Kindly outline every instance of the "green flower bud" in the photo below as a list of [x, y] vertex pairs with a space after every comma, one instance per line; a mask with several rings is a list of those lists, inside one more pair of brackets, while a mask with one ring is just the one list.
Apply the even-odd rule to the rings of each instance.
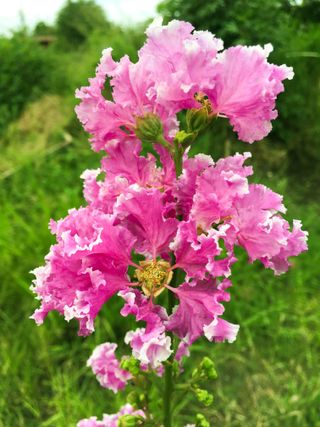
[[136, 117], [136, 122], [135, 133], [138, 138], [143, 142], [150, 143], [156, 142], [159, 137], [163, 135], [163, 127], [162, 123], [160, 119], [156, 114], [152, 113], [147, 113], [143, 116]]
[[140, 372], [140, 365], [138, 360], [136, 360], [132, 355], [131, 357], [122, 359], [121, 364], [120, 362], [120, 367], [125, 370], [129, 371], [133, 376], [137, 376]]
[[208, 380], [206, 379], [212, 380], [217, 378], [217, 374], [214, 363], [212, 360], [205, 356], [197, 368], [193, 370], [192, 374], [192, 378], [195, 380]]
[[208, 110], [204, 107], [198, 109], [194, 108], [187, 111], [186, 116], [186, 120], [189, 133], [190, 132], [199, 132], [207, 127], [210, 121], [210, 116], [209, 118]]
[[215, 379], [217, 378], [217, 374], [214, 363], [210, 358], [206, 357], [204, 357], [200, 364], [200, 370], [207, 379]]
[[127, 399], [126, 397], [127, 402], [133, 406], [139, 406], [140, 401], [139, 397], [139, 393], [135, 392], [137, 391], [132, 391], [127, 395]]
[[194, 133], [189, 133], [183, 130], [182, 130], [178, 132], [177, 133], [175, 136], [175, 142], [179, 143], [178, 144], [186, 147], [190, 145], [194, 140], [196, 136], [196, 134]]
[[201, 414], [197, 414], [196, 417], [196, 427], [210, 427], [210, 425], [206, 418]]
[[145, 419], [140, 416], [128, 414], [120, 417], [118, 421], [118, 426], [121, 427], [135, 427], [143, 425], [144, 420]]
[[206, 406], [210, 406], [212, 404], [213, 400], [213, 395], [211, 394], [206, 390], [198, 388], [197, 387], [194, 391], [197, 398], [199, 402], [200, 402]]

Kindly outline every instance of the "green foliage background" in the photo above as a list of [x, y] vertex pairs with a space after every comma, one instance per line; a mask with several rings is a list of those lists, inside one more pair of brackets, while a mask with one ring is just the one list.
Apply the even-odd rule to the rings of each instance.
[[[116, 395], [102, 388], [84, 365], [94, 346], [108, 340], [122, 342], [126, 330], [131, 327], [131, 320], [119, 317], [119, 301], [111, 300], [99, 316], [95, 334], [85, 339], [76, 336], [77, 324], [69, 324], [52, 312], [43, 326], [39, 328], [28, 318], [37, 305], [29, 288], [31, 280], [30, 270], [43, 263], [43, 258], [53, 240], [47, 228], [49, 217], [57, 219], [65, 215], [68, 209], [83, 204], [80, 174], [84, 169], [97, 167], [100, 159], [89, 148], [87, 138], [74, 115], [74, 90], [92, 76], [102, 49], [112, 45], [116, 59], [126, 53], [133, 59], [143, 42], [145, 24], [132, 28], [121, 28], [108, 20], [94, 1], [67, 1], [53, 28], [40, 22], [33, 33], [23, 27], [11, 36], [0, 38], [0, 303], [0, 427], [72, 427], [81, 418], [115, 411], [124, 402], [124, 394]], [[202, 341], [195, 345], [184, 375], [205, 355], [211, 356], [217, 364], [219, 380], [208, 386], [215, 395], [215, 404], [204, 411], [212, 425], [231, 427], [309, 427], [320, 426], [320, 393], [319, 362], [320, 343], [319, 294], [320, 253], [319, 204], [319, 171], [320, 149], [319, 141], [320, 73], [320, 1], [304, 1], [297, 4], [292, 1], [226, 0], [172, 0], [163, 2], [159, 9], [167, 20], [175, 17], [193, 22], [197, 29], [209, 29], [224, 39], [227, 46], [237, 43], [249, 44], [273, 42], [275, 48], [271, 61], [293, 65], [296, 75], [293, 81], [286, 83], [286, 92], [278, 98], [279, 117], [268, 139], [251, 146], [235, 141], [235, 136], [223, 120], [201, 138], [193, 150], [217, 157], [239, 151], [252, 151], [256, 174], [254, 179], [284, 194], [289, 218], [301, 218], [310, 235], [310, 250], [295, 260], [291, 272], [277, 279], [257, 263], [250, 266], [242, 253], [233, 279], [232, 300], [226, 307], [226, 317], [242, 326], [235, 344], [212, 344]], [[191, 394], [186, 393], [175, 400], [175, 427], [191, 423], [198, 408]], [[47, 48], [39, 43], [49, 36], [54, 40]]]

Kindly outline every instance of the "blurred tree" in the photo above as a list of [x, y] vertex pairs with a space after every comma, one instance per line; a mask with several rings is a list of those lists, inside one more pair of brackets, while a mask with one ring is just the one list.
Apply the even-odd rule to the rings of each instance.
[[60, 11], [57, 18], [56, 25], [57, 36], [64, 47], [74, 48], [84, 43], [92, 32], [101, 28], [106, 28], [109, 24], [104, 13], [103, 9], [92, 0], [68, 0], [65, 6]]
[[50, 36], [55, 34], [55, 29], [54, 27], [49, 25], [44, 22], [41, 21], [37, 23], [33, 31], [34, 36], [45, 36], [50, 35]]
[[37, 98], [41, 93], [48, 92], [53, 89], [53, 73], [55, 73], [54, 60], [51, 54], [43, 49], [25, 30], [21, 30], [13, 34], [11, 38], [0, 38], [0, 55], [1, 59], [0, 64], [0, 135], [2, 134], [10, 122], [18, 117], [27, 103]]
[[282, 27], [287, 26], [293, 11], [292, 1], [288, 0], [268, 0], [268, 2], [262, 2], [259, 0], [213, 0], [209, 2], [205, 0], [164, 0], [158, 7], [159, 12], [163, 15], [166, 20], [174, 18], [181, 19], [191, 22], [198, 29], [207, 29], [223, 39], [226, 47], [236, 43], [251, 44], [264, 43], [266, 35], [268, 35], [268, 39], [274, 42], [278, 37], [278, 29], [279, 25]]

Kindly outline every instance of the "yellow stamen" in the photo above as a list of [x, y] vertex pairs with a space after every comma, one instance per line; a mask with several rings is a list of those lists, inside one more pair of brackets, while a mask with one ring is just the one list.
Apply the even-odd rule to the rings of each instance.
[[201, 104], [203, 108], [207, 111], [208, 115], [210, 115], [213, 111], [212, 105], [209, 99], [208, 100], [208, 96], [201, 92], [196, 92], [194, 96], [195, 100]]
[[135, 271], [135, 275], [142, 287], [143, 292], [148, 296], [157, 297], [165, 288], [165, 286], [169, 284], [171, 280], [173, 275], [172, 271], [169, 271], [171, 265], [167, 262], [162, 260], [156, 261], [152, 260], [146, 261], [140, 261], [139, 264], [142, 268]]

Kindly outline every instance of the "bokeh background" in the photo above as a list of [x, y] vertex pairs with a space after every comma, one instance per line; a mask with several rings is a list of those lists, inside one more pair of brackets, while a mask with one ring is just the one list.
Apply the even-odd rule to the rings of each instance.
[[[90, 150], [87, 138], [74, 114], [74, 89], [86, 83], [86, 79], [93, 74], [103, 48], [112, 46], [117, 59], [127, 52], [133, 61], [144, 40], [144, 29], [154, 13], [156, 4], [135, 0], [42, 2], [42, 6], [60, 3], [62, 7], [44, 22], [37, 22], [37, 1], [28, 0], [28, 7], [13, 30], [9, 31], [5, 5], [1, 5], [0, 36], [0, 392], [0, 427], [72, 427], [80, 418], [115, 411], [125, 398], [101, 388], [84, 364], [94, 346], [108, 340], [121, 342], [132, 320], [118, 317], [119, 303], [113, 299], [99, 316], [95, 334], [85, 339], [76, 336], [76, 323], [68, 323], [52, 312], [43, 326], [38, 327], [28, 318], [37, 304], [29, 288], [32, 277], [28, 272], [43, 262], [43, 258], [53, 240], [47, 228], [49, 218], [59, 219], [71, 208], [83, 204], [80, 174], [84, 169], [98, 167], [100, 157]], [[320, 237], [319, 215], [320, 187], [319, 171], [320, 145], [320, 1], [316, 0], [165, 0], [156, 7], [166, 21], [175, 18], [191, 21], [197, 29], [208, 29], [225, 40], [225, 45], [272, 43], [275, 47], [270, 59], [277, 64], [285, 63], [294, 67], [296, 78], [286, 83], [286, 92], [278, 100], [279, 118], [268, 138], [251, 146], [237, 141], [230, 128], [223, 120], [201, 137], [193, 151], [209, 153], [214, 157], [251, 150], [256, 174], [253, 180], [269, 185], [273, 190], [283, 193], [288, 210], [287, 219], [301, 218], [310, 235], [310, 250], [295, 260], [291, 272], [278, 278], [257, 263], [250, 266], [241, 251], [233, 280], [232, 301], [226, 308], [226, 318], [242, 325], [235, 344], [212, 344], [202, 341], [195, 345], [185, 373], [205, 354], [215, 359], [220, 378], [209, 386], [215, 396], [215, 404], [204, 411], [213, 426], [240, 427], [320, 427], [320, 319], [319, 315]], [[187, 392], [174, 408], [182, 414], [175, 417], [175, 426], [179, 427], [193, 420], [198, 405]], [[33, 16], [32, 25], [25, 19]]]

